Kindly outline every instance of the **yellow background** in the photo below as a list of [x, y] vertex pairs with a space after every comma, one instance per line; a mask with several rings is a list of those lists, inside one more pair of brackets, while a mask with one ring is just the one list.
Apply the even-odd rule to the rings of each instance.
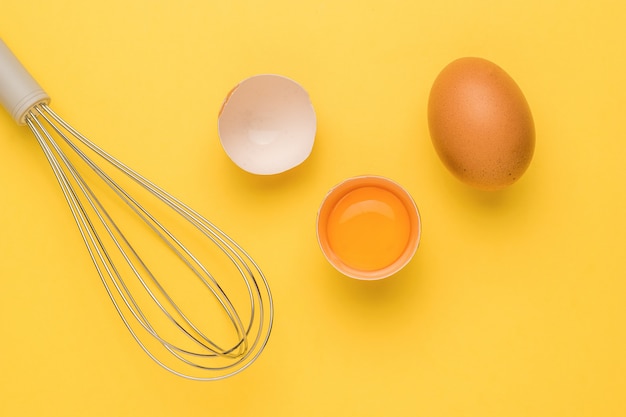
[[[266, 0], [262, 1], [116, 0], [93, 2], [80, 0], [30, 1], [2, 0], [0, 35], [52, 96], [54, 108], [96, 142], [205, 214], [244, 246], [265, 270], [275, 295], [276, 321], [270, 343], [258, 362], [239, 376], [216, 383], [189, 382], [162, 371], [141, 352], [120, 322], [94, 270], [49, 167], [28, 130], [16, 126], [5, 112], [0, 113], [0, 231], [0, 415], [5, 416], [471, 416], [626, 416], [626, 81], [626, 8], [623, 1], [489, 0], [459, 1]], [[430, 84], [446, 63], [465, 55], [483, 56], [504, 68], [522, 88], [533, 112], [537, 133], [536, 156], [522, 180], [503, 192], [488, 194], [469, 189], [447, 173], [431, 146], [426, 121], [426, 106]], [[422, 244], [410, 265], [396, 276], [380, 282], [361, 282], [342, 277], [327, 264], [317, 246], [314, 227], [317, 209], [328, 188], [348, 177], [361, 174], [384, 175], [404, 185], [419, 205], [423, 223]], [[223, 98], [238, 81], [256, 73], [277, 73], [296, 79], [309, 91], [319, 119], [314, 153], [302, 166], [277, 177], [256, 177], [239, 170], [225, 155], [217, 138], [216, 117]]]

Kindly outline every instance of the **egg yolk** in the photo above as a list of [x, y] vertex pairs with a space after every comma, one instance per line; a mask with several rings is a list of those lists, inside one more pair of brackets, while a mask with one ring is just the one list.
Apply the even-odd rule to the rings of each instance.
[[394, 193], [378, 187], [368, 186], [352, 190], [339, 200], [329, 215], [327, 226], [328, 243], [334, 254], [350, 267], [366, 271], [373, 271], [387, 267], [400, 257], [408, 244], [410, 232], [410, 217], [403, 203]]

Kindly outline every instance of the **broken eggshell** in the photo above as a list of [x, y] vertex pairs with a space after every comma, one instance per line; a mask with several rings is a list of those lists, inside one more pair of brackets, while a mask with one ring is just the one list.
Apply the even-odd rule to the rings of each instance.
[[284, 76], [273, 74], [264, 74], [251, 77], [240, 82], [228, 95], [224, 101], [218, 117], [218, 132], [221, 144], [226, 153], [235, 164], [247, 172], [260, 175], [271, 175], [280, 173], [296, 167], [306, 160], [312, 151], [316, 130], [316, 115], [308, 94], [300, 84]]

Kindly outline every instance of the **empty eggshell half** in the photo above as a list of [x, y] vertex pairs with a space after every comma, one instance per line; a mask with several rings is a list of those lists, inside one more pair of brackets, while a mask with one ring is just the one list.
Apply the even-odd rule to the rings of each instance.
[[220, 111], [218, 119], [218, 133], [223, 148], [232, 161], [242, 169], [253, 174], [268, 175], [281, 173], [297, 166], [306, 160], [312, 151], [316, 130], [316, 115], [308, 94], [300, 84], [284, 76], [272, 74], [263, 74], [251, 77], [240, 82], [227, 96]]

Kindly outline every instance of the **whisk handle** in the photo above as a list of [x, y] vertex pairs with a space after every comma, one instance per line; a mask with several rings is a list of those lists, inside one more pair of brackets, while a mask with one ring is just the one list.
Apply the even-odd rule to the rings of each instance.
[[38, 104], [45, 103], [49, 103], [50, 99], [48, 95], [20, 62], [3, 41], [0, 38], [0, 102], [5, 109], [9, 112], [18, 125], [24, 125], [28, 111]]

